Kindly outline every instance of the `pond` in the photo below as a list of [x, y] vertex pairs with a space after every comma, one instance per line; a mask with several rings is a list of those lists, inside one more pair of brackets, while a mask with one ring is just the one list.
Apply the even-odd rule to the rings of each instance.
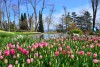
[[33, 35], [35, 39], [36, 38], [41, 38], [45, 39], [54, 38], [66, 37], [68, 35], [66, 33], [62, 33], [52, 34], [47, 34], [41, 33], [43, 34], [35, 34]]

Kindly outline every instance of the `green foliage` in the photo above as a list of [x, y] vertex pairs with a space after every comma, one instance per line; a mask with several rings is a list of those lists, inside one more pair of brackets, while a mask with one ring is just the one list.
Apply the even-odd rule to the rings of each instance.
[[71, 35], [74, 33], [82, 35], [84, 33], [79, 29], [74, 29], [72, 30], [71, 30], [67, 33]]
[[98, 31], [97, 30], [96, 35], [100, 36], [100, 31]]
[[39, 22], [38, 32], [44, 32], [43, 23], [42, 18], [42, 14], [43, 13], [39, 12], [39, 20], [38, 24]]
[[74, 23], [72, 23], [67, 27], [67, 31], [74, 30], [72, 29], [77, 29], [77, 24], [73, 22]]
[[60, 33], [60, 32], [64, 32], [66, 30], [63, 29], [63, 25], [61, 24], [60, 23], [57, 27], [56, 31]]
[[12, 37], [16, 35], [13, 33], [11, 33], [7, 32], [9, 33], [4, 32], [0, 32], [0, 37], [4, 38], [5, 37]]
[[94, 32], [92, 31], [88, 34], [90, 35], [94, 35]]

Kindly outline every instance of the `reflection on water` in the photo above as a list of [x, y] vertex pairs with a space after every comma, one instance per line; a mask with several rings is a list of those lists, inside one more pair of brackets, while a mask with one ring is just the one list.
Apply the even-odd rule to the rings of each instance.
[[67, 36], [67, 34], [64, 34], [61, 33], [57, 34], [35, 34], [33, 35], [35, 39], [36, 38], [41, 38], [45, 39], [54, 38], [58, 38]]

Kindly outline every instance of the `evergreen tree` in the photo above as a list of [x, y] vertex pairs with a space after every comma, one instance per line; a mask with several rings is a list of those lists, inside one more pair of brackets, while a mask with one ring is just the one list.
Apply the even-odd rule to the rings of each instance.
[[77, 18], [77, 25], [83, 30], [90, 30], [91, 28], [91, 16], [89, 12], [87, 11], [86, 10], [83, 14], [83, 15], [75, 17]]
[[88, 30], [92, 29], [91, 28], [91, 16], [89, 12], [87, 11], [85, 11], [83, 16], [84, 18], [84, 22], [87, 29]]
[[72, 20], [70, 14], [70, 12], [68, 12], [68, 14], [66, 16], [65, 20], [66, 28], [67, 28]]
[[27, 30], [28, 29], [27, 18], [26, 13], [23, 14], [25, 15], [21, 14], [21, 18], [20, 29], [23, 30]]
[[72, 12], [72, 18], [73, 22], [76, 22], [76, 16], [77, 18], [76, 12]]
[[28, 28], [27, 17], [25, 12], [24, 15], [24, 22], [23, 26], [24, 24], [24, 29], [27, 30]]
[[20, 25], [20, 29], [23, 29], [23, 25], [24, 17], [22, 13], [21, 15], [21, 20], [19, 21], [21, 21]]
[[42, 32], [43, 34], [44, 31], [42, 18], [42, 14], [43, 13], [39, 12], [39, 19], [38, 24], [39, 22], [38, 32]]

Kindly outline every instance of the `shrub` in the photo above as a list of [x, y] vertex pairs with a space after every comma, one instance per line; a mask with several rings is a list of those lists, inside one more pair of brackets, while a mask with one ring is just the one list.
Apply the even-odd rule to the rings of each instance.
[[95, 34], [92, 30], [89, 34], [90, 35], [94, 35]]
[[71, 30], [67, 33], [71, 35], [74, 33], [82, 35], [83, 34], [81, 30], [79, 29], [75, 29]]
[[97, 30], [96, 35], [100, 36], [100, 31], [98, 31]]

